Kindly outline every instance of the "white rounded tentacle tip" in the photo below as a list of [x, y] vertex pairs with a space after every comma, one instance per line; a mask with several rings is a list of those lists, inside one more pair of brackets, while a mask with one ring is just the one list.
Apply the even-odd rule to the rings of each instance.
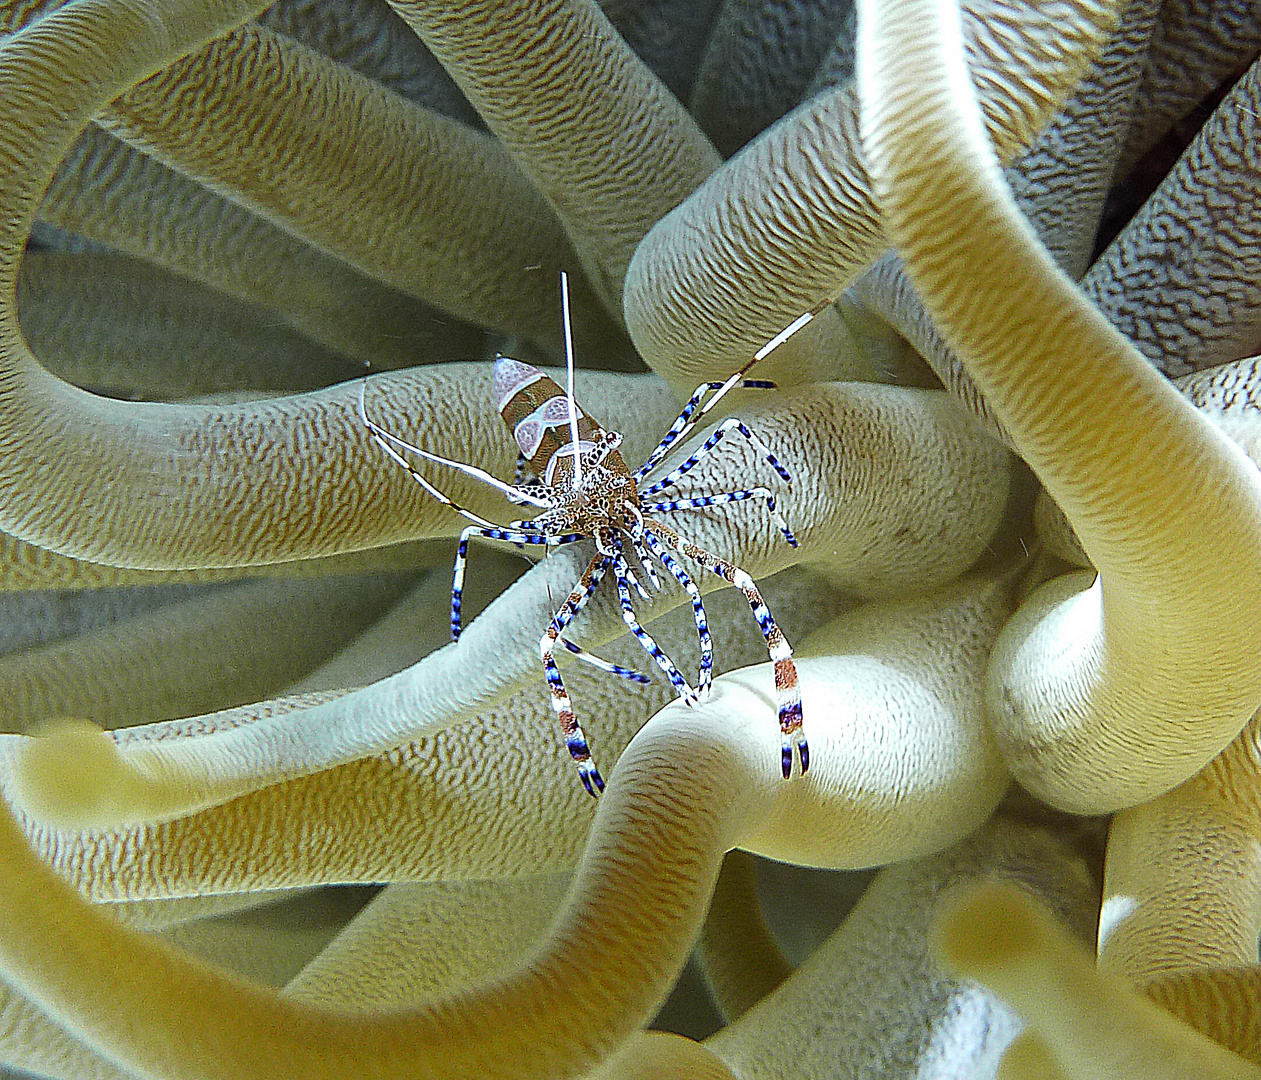
[[14, 805], [32, 819], [51, 827], [62, 829], [103, 829], [152, 820], [169, 802], [167, 786], [145, 776], [126, 762], [108, 732], [88, 721], [69, 717], [45, 721], [34, 727], [15, 755], [9, 792]]

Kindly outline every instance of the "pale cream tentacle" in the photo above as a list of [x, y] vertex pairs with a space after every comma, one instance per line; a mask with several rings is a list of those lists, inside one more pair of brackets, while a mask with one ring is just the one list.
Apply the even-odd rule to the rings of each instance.
[[36, 589], [63, 589], [147, 586], [160, 584], [224, 582], [256, 577], [291, 578], [377, 572], [404, 572], [434, 565], [433, 552], [439, 549], [449, 553], [450, 539], [413, 541], [336, 555], [268, 564], [263, 568], [246, 565], [207, 569], [144, 570], [123, 568], [70, 558], [24, 542], [0, 532], [0, 591], [9, 592]]
[[1261, 715], [1256, 715], [1228, 747], [1196, 775], [1165, 795], [1117, 814], [1110, 830], [1099, 944], [1100, 966], [1137, 987], [1157, 978], [1209, 967], [1233, 967], [1256, 963], [1261, 921], [1256, 899], [1261, 890], [1261, 748]]
[[1261, 1068], [1224, 1049], [1128, 987], [1119, 978], [1097, 971], [1090, 950], [1026, 893], [1010, 885], [990, 884], [970, 889], [943, 908], [936, 929], [936, 952], [949, 968], [981, 983], [1005, 999], [1032, 1025], [1038, 1044], [1025, 1040], [1018, 1060], [1005, 1065], [1003, 1080], [1046, 1080], [1042, 1065], [1049, 1053], [1064, 1080], [1257, 1080]]
[[[405, 100], [284, 35], [250, 24], [172, 65], [113, 100], [98, 121], [134, 145], [379, 280], [470, 322], [558, 342], [558, 271], [574, 264], [574, 255], [554, 214], [497, 140], [462, 123]], [[580, 280], [574, 280], [574, 306], [585, 335], [607, 339], [614, 331]], [[291, 168], [295, 157], [303, 162], [300, 173]]]
[[[436, 568], [368, 628], [329, 660], [283, 689], [286, 696], [365, 685], [399, 672], [450, 641], [449, 614], [451, 592], [450, 545], [443, 545]], [[464, 588], [462, 609], [465, 619], [473, 620], [487, 604], [525, 571], [529, 564], [512, 553], [487, 549], [478, 552], [477, 572], [469, 574]]]
[[438, 0], [392, 0], [394, 6], [449, 69], [489, 126], [508, 147], [523, 170], [556, 209], [598, 295], [619, 322], [622, 317], [622, 286], [633, 252], [650, 227], [687, 196], [719, 165], [719, 156], [686, 110], [620, 37], [593, 0], [530, 0], [509, 11], [487, 0], [451, 6]]
[[[384, 755], [262, 790], [191, 817], [161, 825], [102, 832], [61, 833], [29, 824], [31, 838], [44, 858], [88, 896], [101, 900], [290, 887], [328, 882], [488, 879], [573, 870], [594, 810], [557, 735], [554, 716], [540, 677], [497, 707], [469, 717], [444, 732]], [[671, 690], [659, 682], [645, 688], [574, 663], [564, 677], [587, 728], [598, 761], [611, 764], [644, 721], [672, 698]], [[789, 640], [799, 643], [812, 626], [846, 606], [817, 576], [793, 571], [762, 582], [763, 595]], [[742, 594], [726, 589], [706, 599], [719, 670], [765, 661], [766, 648]], [[173, 740], [232, 723], [234, 717], [280, 715], [300, 703], [291, 699], [182, 724], [157, 725], [120, 734], [120, 738]], [[681, 607], [647, 625], [662, 647], [683, 662], [695, 647], [696, 633], [690, 608]], [[604, 657], [629, 667], [642, 666], [643, 650], [627, 635], [599, 650]], [[432, 607], [418, 637], [431, 639], [445, 635], [446, 603]], [[7, 778], [16, 737], [0, 738], [0, 776]]]
[[[1253, 356], [1182, 376], [1172, 383], [1180, 392], [1255, 463], [1261, 465], [1261, 428], [1258, 406], [1261, 401], [1261, 357]], [[1087, 567], [1092, 564], [1063, 512], [1043, 490], [1035, 505], [1035, 523], [1039, 539], [1057, 556], [1078, 566]]]
[[[1127, 3], [1116, 31], [1068, 100], [1028, 149], [1003, 169], [1016, 202], [1059, 265], [1074, 278], [1080, 278], [1088, 266], [1100, 217], [1131, 112], [1134, 94], [1158, 5], [1155, 0]], [[885, 316], [914, 345], [946, 387], [1000, 440], [1010, 446], [1010, 438], [956, 355], [950, 350], [913, 288], [895, 251], [887, 252], [853, 284], [847, 295]]]
[[944, 852], [882, 869], [842, 923], [780, 988], [743, 1016], [706, 1040], [704, 1045], [744, 1080], [798, 1077], [802, 1080], [920, 1080], [927, 1077], [961, 1080], [988, 1076], [1022, 1021], [1007, 1005], [976, 985], [955, 980], [942, 970], [929, 949], [929, 927], [940, 896], [958, 883], [993, 876], [1022, 883], [1043, 898], [1085, 937], [1091, 932], [1098, 901], [1097, 887], [1079, 857], [1052, 834], [999, 815], [976, 833]]
[[[273, 561], [390, 541], [408, 534], [407, 524], [394, 518], [389, 503], [403, 495], [418, 522], [444, 512], [398, 469], [381, 474], [380, 451], [363, 435], [353, 387], [253, 406], [220, 409], [111, 403], [74, 390], [38, 369], [18, 333], [11, 308], [17, 256], [53, 164], [93, 111], [170, 58], [169, 26], [144, 18], [124, 0], [117, 0], [119, 15], [111, 3], [75, 4], [54, 12], [6, 42], [0, 57], [8, 74], [2, 111], [18, 118], [0, 145], [0, 189], [4, 194], [0, 289], [9, 299], [0, 344], [4, 375], [0, 435], [8, 466], [0, 480], [6, 494], [0, 527], [11, 534], [77, 556], [155, 568]], [[428, 412], [428, 430], [448, 455], [467, 457], [470, 444], [506, 445], [493, 404], [479, 401], [477, 382], [460, 392], [458, 373], [448, 367], [418, 376], [400, 375], [407, 403], [379, 392], [374, 418], [393, 429], [406, 429], [402, 415]], [[232, 21], [218, 8], [219, 19], [189, 19], [185, 50]], [[448, 384], [447, 395], [426, 410], [416, 395], [429, 377]], [[476, 506], [487, 497], [455, 479], [451, 492]], [[52, 444], [69, 466], [49, 475], [43, 464]], [[476, 436], [450, 410], [477, 409]], [[511, 469], [506, 447], [495, 458]], [[239, 19], [253, 9], [228, 9]]]
[[1261, 969], [1254, 963], [1234, 968], [1212, 968], [1167, 975], [1146, 983], [1140, 988], [1147, 996], [1174, 1015], [1214, 1041], [1257, 1065], [1261, 1065]]
[[[1261, 480], [1251, 462], [1159, 376], [1086, 302], [1035, 241], [1005, 191], [975, 103], [969, 102], [958, 14], [943, 4], [924, 2], [867, 8], [859, 80], [864, 99], [864, 136], [889, 228], [928, 307], [1024, 456], [1065, 511], [1100, 572], [1098, 578], [1058, 579], [1029, 599], [1001, 637], [992, 663], [989, 700], [1001, 741], [1019, 779], [1040, 798], [1077, 811], [1101, 811], [1140, 801], [1186, 778], [1230, 741], [1257, 707], [1261, 684], [1261, 641], [1255, 614], [1261, 607]], [[1205, 537], [1201, 506], [1218, 508], [1223, 526]], [[1193, 499], [1180, 479], [1189, 471], [1198, 478]], [[1165, 661], [1153, 670], [1149, 662], [1154, 648]]]
[[304, 0], [281, 0], [260, 14], [258, 21], [269, 28], [288, 35], [372, 79], [405, 98], [477, 127], [478, 116], [430, 51], [417, 38], [412, 29], [382, 0], [339, 0], [335, 3]]
[[272, 313], [122, 255], [74, 254], [27, 252], [19, 276], [18, 307], [21, 330], [38, 361], [61, 379], [98, 392], [125, 399], [176, 399], [232, 390], [308, 391], [358, 374], [352, 360], [281, 324]]
[[728, 853], [723, 862], [697, 946], [696, 956], [707, 985], [725, 1020], [733, 1021], [772, 991], [792, 973], [792, 965], [775, 941], [758, 903], [755, 860], [745, 852], [736, 850]]
[[0, 730], [19, 731], [48, 718], [78, 717], [107, 728], [137, 724], [231, 707], [273, 694], [329, 657], [381, 615], [407, 589], [410, 579], [397, 574], [295, 581], [242, 583], [175, 603], [90, 632], [0, 658]]
[[680, 1035], [658, 1031], [646, 1031], [634, 1034], [609, 1058], [596, 1069], [586, 1074], [586, 1080], [743, 1080], [702, 1044]]
[[[145, 260], [277, 314], [311, 339], [356, 358], [392, 367], [415, 362], [435, 340], [433, 308], [369, 278], [237, 204], [193, 182], [92, 125], [80, 134], [58, 165], [39, 205], [39, 219]], [[470, 349], [477, 339], [469, 326], [451, 343]]]
[[507, 880], [392, 884], [375, 897], [333, 941], [284, 985], [284, 996], [308, 1005], [361, 1013], [413, 1007], [474, 988], [510, 974], [539, 944], [569, 890], [571, 874], [522, 878]]
[[[492, 987], [430, 1009], [349, 1022], [334, 1014], [303, 1009], [159, 951], [97, 916], [30, 854], [10, 817], [0, 821], [6, 874], [0, 877], [0, 898], [26, 917], [0, 931], [0, 960], [6, 979], [124, 1064], [174, 1078], [267, 1076], [278, 1056], [310, 1077], [341, 1075], [352, 1061], [382, 1074], [516, 1077], [560, 1076], [595, 1063], [645, 1020], [682, 964], [726, 847], [744, 843], [783, 857], [841, 865], [931, 851], [957, 839], [983, 820], [1007, 783], [979, 713], [982, 662], [1006, 603], [1007, 585], [980, 579], [929, 600], [865, 609], [813, 639], [819, 649], [845, 648], [852, 638], [876, 647], [865, 654], [811, 656], [808, 644], [799, 665], [806, 705], [814, 704], [812, 777], [787, 785], [778, 776], [779, 734], [771, 722], [769, 664], [719, 678], [711, 701], [694, 709], [671, 704], [637, 735], [610, 778], [573, 891], [551, 935], [527, 967]], [[45, 917], [94, 947], [81, 955], [48, 949]], [[124, 987], [113, 983], [123, 955], [143, 976]], [[117, 1016], [144, 1015], [147, 1037], [137, 1042]], [[871, 805], [859, 810], [853, 800], [862, 787], [872, 791]], [[961, 685], [936, 673], [939, 663], [965, 677]], [[98, 1003], [109, 985], [116, 996], [107, 1010]], [[923, 762], [903, 773], [909, 750]], [[868, 705], [854, 714], [856, 694]], [[858, 732], [867, 748], [855, 755]], [[118, 1001], [131, 988], [137, 1000]]]

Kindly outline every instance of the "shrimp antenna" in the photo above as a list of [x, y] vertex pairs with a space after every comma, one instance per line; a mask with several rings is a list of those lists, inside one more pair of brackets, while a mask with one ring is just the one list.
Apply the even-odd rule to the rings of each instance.
[[571, 439], [573, 450], [573, 464], [572, 487], [577, 490], [582, 484], [581, 461], [577, 412], [574, 393], [574, 356], [568, 284], [568, 277], [563, 269], [560, 274], [563, 328], [567, 373], [567, 402]]
[[758, 350], [750, 361], [726, 380], [700, 410], [701, 417], [711, 411], [716, 405], [743, 377], [753, 366], [786, 341], [814, 319], [821, 308], [802, 314]]

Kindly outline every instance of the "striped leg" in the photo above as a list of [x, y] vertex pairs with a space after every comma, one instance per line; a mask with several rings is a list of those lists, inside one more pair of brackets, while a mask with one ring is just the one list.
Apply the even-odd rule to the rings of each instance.
[[619, 553], [613, 556], [613, 564], [624, 621], [641, 646], [668, 677], [677, 694], [690, 704], [696, 700], [696, 693], [683, 677], [669, 656], [661, 650], [655, 641], [643, 628], [638, 621], [634, 612], [628, 581], [630, 569], [623, 555]]
[[465, 576], [469, 540], [472, 535], [488, 539], [510, 542], [518, 546], [528, 545], [542, 545], [557, 546], [575, 542], [585, 537], [575, 534], [555, 536], [503, 528], [491, 525], [486, 527], [476, 525], [465, 528], [460, 535], [454, 564], [450, 623], [452, 640], [458, 641], [461, 633], [462, 605], [462, 593]]
[[614, 664], [581, 648], [567, 639], [562, 637], [558, 642], [568, 651], [579, 659], [584, 661], [600, 670], [646, 685], [651, 683], [651, 679], [643, 673]]
[[703, 699], [708, 693], [712, 683], [713, 651], [712, 640], [703, 603], [699, 589], [683, 567], [653, 533], [645, 531], [643, 535], [645, 543], [688, 593], [692, 603], [701, 652], [698, 680], [698, 695]]
[[553, 617], [539, 642], [539, 649], [552, 701], [568, 751], [578, 767], [580, 779], [588, 793], [595, 797], [604, 789], [605, 784], [591, 756], [586, 737], [575, 715], [553, 654], [555, 646], [563, 631], [586, 602], [608, 568], [611, 556], [597, 553], [585, 570], [569, 595]]
[[[713, 382], [702, 383], [696, 390], [659, 444], [634, 474], [633, 478], [637, 483], [657, 466], [677, 443], [686, 437], [700, 420], [696, 413], [708, 391], [719, 392], [701, 412], [701, 416], [735, 384], [729, 379], [727, 383]], [[743, 380], [740, 384], [743, 388], [758, 389], [775, 389], [775, 383], [765, 380]]]
[[776, 501], [772, 493], [766, 488], [760, 486], [755, 488], [650, 504], [643, 507], [645, 513], [663, 513], [686, 509], [707, 507], [752, 499], [764, 499], [773, 521], [793, 548], [799, 546], [785, 519], [778, 511]]
[[[638, 537], [629, 533], [630, 543], [654, 590], [660, 591], [661, 584], [649, 557]], [[632, 583], [643, 598], [647, 600], [651, 599], [644, 590], [640, 588], [638, 582], [632, 579]]]
[[641, 492], [641, 496], [647, 497], [673, 485], [711, 451], [715, 448], [730, 430], [735, 429], [760, 451], [785, 482], [791, 484], [792, 476], [766, 445], [738, 418], [732, 417], [724, 421], [695, 453], [664, 477]]
[[648, 518], [646, 525], [665, 545], [707, 568], [744, 593], [757, 619], [774, 665], [774, 674], [778, 703], [778, 718], [781, 732], [782, 772], [785, 779], [791, 776], [794, 744], [797, 749], [803, 775], [809, 767], [808, 745], [802, 727], [802, 710], [799, 684], [791, 648], [767, 608], [755, 584], [746, 571], [694, 545], [660, 522]]

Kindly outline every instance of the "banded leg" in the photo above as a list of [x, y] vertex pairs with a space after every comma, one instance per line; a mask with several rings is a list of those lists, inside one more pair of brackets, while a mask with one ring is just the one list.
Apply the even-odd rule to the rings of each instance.
[[653, 533], [645, 531], [643, 535], [645, 543], [687, 592], [691, 600], [700, 644], [700, 662], [698, 678], [698, 695], [702, 698], [708, 695], [712, 682], [713, 652], [712, 637], [708, 626], [707, 617], [699, 589], [683, 567]]
[[584, 661], [600, 670], [646, 685], [651, 683], [651, 679], [643, 673], [617, 665], [585, 650], [563, 637], [558, 642], [568, 651], [579, 659]]
[[612, 556], [598, 552], [588, 565], [566, 599], [554, 615], [539, 642], [539, 649], [552, 701], [567, 749], [578, 768], [580, 779], [588, 793], [595, 798], [604, 788], [605, 784], [591, 756], [587, 740], [574, 712], [554, 657], [554, 648], [563, 631], [585, 604], [608, 568]]
[[506, 529], [489, 523], [485, 527], [477, 525], [467, 527], [460, 533], [454, 565], [450, 622], [452, 641], [458, 641], [461, 633], [462, 593], [467, 562], [468, 542], [471, 536], [478, 536], [487, 539], [510, 542], [518, 546], [528, 545], [540, 545], [557, 546], [575, 542], [584, 538], [576, 533], [554, 536], [512, 529]]
[[[637, 484], [659, 464], [675, 445], [689, 434], [700, 420], [696, 412], [708, 391], [719, 391], [701, 411], [701, 416], [736, 383], [729, 379], [727, 383], [713, 382], [702, 383], [696, 390], [659, 444], [632, 476]], [[757, 389], [774, 389], [776, 384], [766, 380], [743, 380], [739, 384], [742, 388]]]
[[773, 521], [783, 534], [791, 546], [798, 547], [798, 542], [788, 527], [786, 520], [778, 510], [775, 498], [768, 488], [759, 487], [650, 504], [643, 507], [645, 513], [663, 513], [686, 509], [699, 508], [719, 505], [751, 499], [764, 499]]
[[641, 646], [668, 677], [676, 692], [687, 703], [692, 704], [696, 699], [696, 693], [683, 677], [671, 659], [639, 623], [633, 608], [628, 581], [633, 576], [623, 555], [619, 553], [613, 556], [613, 564], [624, 621]]
[[744, 593], [762, 631], [774, 669], [781, 740], [781, 765], [784, 778], [789, 779], [792, 770], [793, 747], [796, 746], [803, 775], [810, 765], [808, 745], [802, 726], [802, 709], [799, 683], [791, 648], [765, 604], [754, 582], [746, 571], [691, 543], [663, 524], [648, 518], [645, 526], [667, 546], [710, 570]]
[[[643, 546], [635, 535], [630, 535], [629, 539], [632, 547], [640, 564], [643, 568], [653, 589], [659, 591], [661, 584], [649, 557]], [[639, 585], [637, 580], [632, 579], [632, 583], [644, 600], [650, 600], [650, 596]]]
[[702, 459], [715, 448], [730, 430], [735, 429], [763, 454], [766, 459], [785, 482], [791, 484], [792, 480], [791, 474], [779, 461], [771, 450], [739, 418], [731, 417], [721, 423], [701, 447], [686, 460], [664, 477], [641, 492], [641, 497], [648, 497], [675, 484]]
[[[568, 651], [579, 659], [603, 671], [643, 684], [651, 684], [651, 679], [640, 672], [611, 663], [571, 642], [563, 637], [557, 640]], [[602, 580], [611, 562], [611, 556], [602, 556], [603, 561], [592, 574], [586, 589], [569, 616], [569, 622], [582, 610]]]

